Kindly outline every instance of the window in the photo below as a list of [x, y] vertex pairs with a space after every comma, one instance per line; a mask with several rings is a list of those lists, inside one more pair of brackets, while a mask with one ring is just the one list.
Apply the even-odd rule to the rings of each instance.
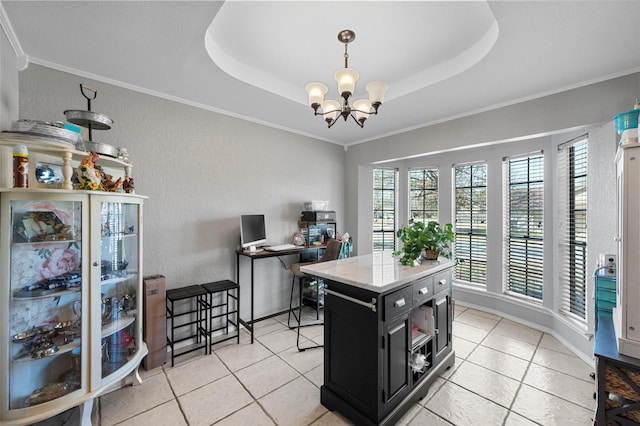
[[583, 136], [559, 146], [558, 167], [559, 216], [561, 221], [559, 236], [559, 252], [560, 260], [559, 264], [560, 292], [560, 312], [586, 324], [586, 297], [587, 275], [586, 271], [587, 239], [587, 150], [588, 142], [587, 137]]
[[395, 250], [396, 235], [396, 216], [398, 172], [396, 169], [373, 169], [373, 251]]
[[409, 201], [410, 217], [416, 221], [421, 221], [426, 223], [430, 221], [438, 221], [438, 168], [430, 168], [428, 169], [417, 169], [409, 171]]
[[487, 211], [487, 163], [460, 165], [455, 166], [455, 231], [456, 235], [455, 250], [455, 255], [458, 260], [455, 270], [455, 279], [477, 284], [486, 285], [487, 259], [487, 229], [486, 225]]
[[504, 288], [506, 292], [541, 300], [543, 296], [543, 275], [544, 187], [544, 158], [541, 152], [524, 156], [508, 158], [504, 159], [504, 187], [505, 191], [504, 210]]

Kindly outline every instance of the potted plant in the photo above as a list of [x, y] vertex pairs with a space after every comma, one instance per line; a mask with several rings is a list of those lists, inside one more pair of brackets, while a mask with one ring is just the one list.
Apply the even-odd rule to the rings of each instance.
[[448, 223], [443, 226], [435, 221], [431, 221], [426, 224], [423, 222], [410, 219], [408, 224], [397, 231], [397, 236], [403, 243], [402, 249], [394, 251], [394, 256], [402, 256], [399, 261], [405, 265], [413, 266], [416, 260], [420, 259], [424, 255], [427, 260], [434, 260], [441, 256], [451, 259], [452, 256], [451, 245], [455, 240], [452, 223]]

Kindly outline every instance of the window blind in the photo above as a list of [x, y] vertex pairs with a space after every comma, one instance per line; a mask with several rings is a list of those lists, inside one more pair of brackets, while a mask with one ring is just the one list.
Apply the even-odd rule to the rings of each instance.
[[504, 256], [504, 290], [509, 293], [525, 296], [535, 299], [542, 300], [543, 295], [544, 201], [544, 157], [541, 153], [518, 157], [504, 158], [504, 227], [503, 232], [504, 240], [503, 252]]
[[397, 169], [373, 169], [373, 251], [395, 250], [396, 244], [397, 212], [396, 208], [397, 204], [397, 191], [398, 173]]
[[558, 165], [558, 201], [560, 223], [559, 236], [559, 251], [560, 313], [586, 325], [587, 273], [586, 269], [587, 253], [587, 166], [588, 140], [586, 136], [578, 138], [559, 146]]
[[459, 260], [454, 271], [456, 279], [466, 281], [473, 284], [486, 285], [487, 267], [487, 229], [486, 225], [487, 213], [487, 163], [473, 163], [475, 164], [456, 165], [454, 169], [455, 179], [455, 256]]

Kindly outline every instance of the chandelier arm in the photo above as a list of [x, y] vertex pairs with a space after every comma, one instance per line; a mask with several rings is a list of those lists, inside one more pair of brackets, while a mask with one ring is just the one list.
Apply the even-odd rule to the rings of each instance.
[[350, 115], [357, 124], [362, 128], [364, 127], [364, 123], [359, 121], [358, 120], [354, 115], [352, 112]]
[[328, 124], [328, 128], [330, 128], [339, 120], [335, 119], [333, 120]]

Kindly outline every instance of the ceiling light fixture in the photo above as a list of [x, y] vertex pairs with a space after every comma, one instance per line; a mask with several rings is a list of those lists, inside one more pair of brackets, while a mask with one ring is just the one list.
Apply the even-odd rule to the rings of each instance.
[[350, 115], [360, 127], [364, 127], [364, 123], [370, 114], [377, 115], [378, 110], [384, 99], [385, 93], [389, 85], [383, 81], [373, 81], [366, 85], [366, 90], [369, 94], [369, 99], [361, 99], [353, 102], [353, 107], [348, 103], [355, 90], [355, 84], [359, 77], [358, 71], [348, 66], [348, 44], [355, 39], [355, 33], [351, 30], [342, 30], [338, 35], [338, 40], [344, 44], [345, 48], [344, 56], [345, 66], [334, 73], [334, 78], [338, 84], [338, 92], [343, 99], [342, 106], [336, 100], [324, 100], [324, 96], [328, 90], [327, 86], [318, 82], [309, 83], [304, 87], [308, 94], [309, 104], [314, 111], [314, 115], [322, 115], [330, 128], [337, 122], [338, 114], [346, 121]]

